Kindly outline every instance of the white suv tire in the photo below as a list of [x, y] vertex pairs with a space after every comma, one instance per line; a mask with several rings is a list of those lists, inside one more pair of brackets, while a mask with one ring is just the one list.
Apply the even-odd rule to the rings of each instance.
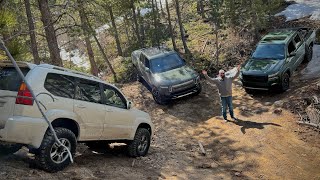
[[[50, 172], [55, 172], [60, 171], [67, 167], [71, 162], [69, 157], [68, 152], [61, 147], [58, 146], [51, 131], [49, 130], [48, 130], [45, 135], [41, 145], [36, 156], [37, 164], [44, 170]], [[71, 130], [64, 128], [63, 128], [57, 127], [59, 128], [54, 128], [58, 138], [66, 147], [68, 147], [73, 157], [74, 157], [76, 150], [77, 142], [76, 138], [74, 134]]]
[[134, 157], [136, 157], [145, 156], [148, 152], [150, 146], [151, 138], [150, 132], [147, 129], [143, 128], [138, 128], [135, 135], [134, 140], [131, 141], [128, 145], [128, 150], [129, 156]]

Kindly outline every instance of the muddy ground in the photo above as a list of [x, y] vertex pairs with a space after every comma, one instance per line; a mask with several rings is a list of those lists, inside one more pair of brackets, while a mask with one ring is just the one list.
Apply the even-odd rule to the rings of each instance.
[[[299, 95], [304, 87], [317, 81], [308, 79], [308, 83], [301, 83], [298, 77], [294, 79], [291, 90], [281, 94], [261, 93], [254, 95], [248, 95], [236, 82], [234, 86], [234, 103], [236, 115], [240, 120], [224, 122], [220, 116], [219, 98], [215, 87], [203, 82], [203, 90], [200, 95], [179, 100], [168, 106], [160, 106], [155, 104], [148, 90], [138, 82], [122, 86], [123, 91], [134, 103], [136, 108], [149, 112], [156, 127], [155, 133], [148, 156], [135, 159], [127, 157], [124, 147], [116, 147], [110, 150], [91, 151], [84, 145], [80, 145], [75, 162], [68, 168], [61, 172], [52, 174], [28, 167], [33, 157], [24, 149], [13, 155], [1, 155], [0, 160], [0, 179], [320, 179], [320, 135], [318, 130], [304, 126], [300, 126], [296, 124], [297, 117], [285, 108], [281, 108], [282, 114], [274, 114], [275, 107], [273, 103], [280, 100], [287, 100]], [[200, 141], [206, 151], [206, 156], [202, 155], [199, 146]]]

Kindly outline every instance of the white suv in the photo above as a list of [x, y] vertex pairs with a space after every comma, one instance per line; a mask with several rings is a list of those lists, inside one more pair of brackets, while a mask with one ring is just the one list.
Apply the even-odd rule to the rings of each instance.
[[[115, 142], [122, 142], [127, 143], [129, 155], [134, 157], [147, 155], [153, 131], [153, 125], [148, 114], [131, 107], [132, 105], [116, 87], [103, 81], [96, 77], [75, 71], [47, 64], [36, 65], [22, 62], [18, 62], [18, 64], [34, 91], [45, 113], [51, 122], [61, 142], [70, 149], [74, 156], [78, 142], [85, 142], [89, 147], [99, 144], [103, 144]], [[16, 143], [27, 145], [36, 156], [37, 163], [45, 170], [51, 172], [55, 172], [63, 169], [70, 164], [70, 159], [67, 152], [57, 145], [51, 132], [33, 100], [29, 90], [19, 77], [11, 62], [2, 62], [0, 64], [0, 141]]]

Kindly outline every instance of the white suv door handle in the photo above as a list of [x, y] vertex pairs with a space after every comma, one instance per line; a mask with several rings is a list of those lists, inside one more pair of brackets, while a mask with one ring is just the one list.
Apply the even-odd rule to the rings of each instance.
[[78, 104], [77, 103], [76, 107], [81, 108], [86, 108], [84, 105]]
[[106, 109], [106, 112], [113, 112], [113, 110], [111, 109]]

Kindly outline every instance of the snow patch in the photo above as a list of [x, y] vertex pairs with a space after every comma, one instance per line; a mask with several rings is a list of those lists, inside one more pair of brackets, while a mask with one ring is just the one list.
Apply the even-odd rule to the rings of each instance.
[[320, 76], [320, 45], [314, 45], [313, 50], [313, 56], [312, 60], [308, 63], [307, 67], [301, 71], [302, 77], [302, 79], [308, 79], [319, 78]]
[[320, 0], [296, 0], [294, 1], [298, 4], [292, 4], [288, 6], [285, 10], [275, 15], [275, 16], [279, 16], [283, 15], [286, 17], [286, 21], [289, 21], [299, 19], [304, 17], [311, 16], [310, 19], [313, 20], [320, 20]]
[[86, 58], [81, 55], [79, 51], [79, 49], [76, 49], [68, 52], [63, 48], [61, 48], [60, 55], [63, 60], [66, 61], [70, 60], [71, 61], [75, 64], [79, 66], [87, 68], [87, 69], [90, 68], [90, 63], [85, 60]]

